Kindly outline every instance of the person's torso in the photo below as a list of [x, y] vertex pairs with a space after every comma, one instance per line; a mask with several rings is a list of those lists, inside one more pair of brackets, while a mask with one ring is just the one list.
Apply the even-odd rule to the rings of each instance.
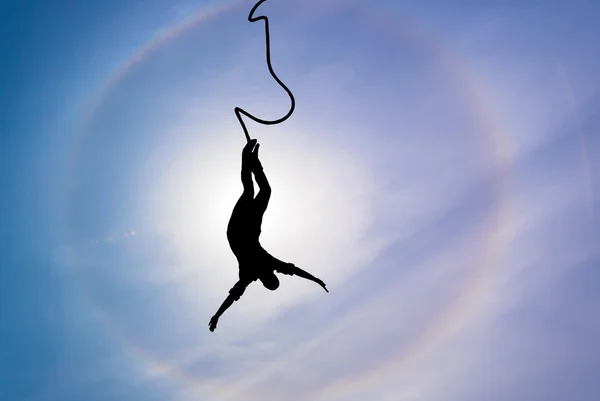
[[240, 278], [244, 277], [252, 281], [256, 280], [264, 273], [272, 272], [273, 270], [272, 265], [268, 263], [268, 253], [258, 243], [258, 245], [245, 248], [240, 252], [236, 254], [238, 261], [238, 266], [240, 273]]
[[252, 205], [251, 205], [246, 208], [241, 209], [233, 213], [229, 222], [227, 231], [228, 237], [232, 240], [244, 242], [258, 242], [261, 232], [262, 218], [262, 214], [258, 213]]

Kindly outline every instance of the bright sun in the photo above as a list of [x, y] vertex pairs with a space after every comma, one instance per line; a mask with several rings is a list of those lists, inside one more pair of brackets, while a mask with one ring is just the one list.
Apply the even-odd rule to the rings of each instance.
[[[368, 174], [356, 164], [356, 159], [331, 147], [321, 146], [316, 151], [307, 138], [282, 134], [261, 142], [260, 157], [273, 191], [270, 203], [263, 220], [261, 242], [265, 249], [278, 258], [292, 262], [322, 278], [330, 285], [339, 281], [373, 256], [376, 245], [365, 236], [374, 219], [372, 207], [373, 189]], [[232, 210], [242, 191], [240, 176], [242, 142], [234, 135], [224, 135], [214, 140], [201, 139], [169, 152], [170, 168], [164, 172], [150, 197], [157, 231], [167, 236], [173, 244], [182, 268], [195, 270], [202, 298], [218, 304], [237, 279], [237, 263], [229, 248], [226, 237], [226, 228]], [[282, 306], [306, 297], [320, 294], [318, 287], [299, 279], [283, 277], [282, 281], [285, 291], [268, 292], [256, 285], [250, 287], [244, 297], [251, 300], [233, 308], [242, 314], [247, 308], [259, 309], [267, 315]]]

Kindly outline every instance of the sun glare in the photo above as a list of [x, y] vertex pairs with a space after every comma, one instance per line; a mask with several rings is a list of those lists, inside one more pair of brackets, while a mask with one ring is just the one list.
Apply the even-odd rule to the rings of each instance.
[[[371, 207], [373, 192], [368, 175], [351, 155], [344, 154], [333, 147], [320, 146], [316, 151], [307, 138], [288, 140], [284, 134], [264, 140], [261, 146], [260, 157], [273, 190], [271, 199], [263, 221], [261, 243], [274, 256], [293, 263], [322, 278], [331, 286], [352, 272], [373, 255], [373, 243], [364, 236], [374, 219]], [[175, 248], [183, 267], [195, 270], [201, 298], [216, 302], [225, 296], [237, 278], [237, 262], [227, 243], [226, 227], [233, 208], [243, 189], [240, 178], [242, 141], [230, 134], [226, 139], [192, 140], [165, 156], [174, 161], [159, 180], [151, 199], [157, 232], [167, 236]], [[268, 292], [258, 285], [251, 286], [243, 297], [249, 302], [241, 302], [234, 309], [240, 313], [252, 309], [269, 314], [279, 307], [291, 304], [300, 299], [320, 294], [319, 288], [306, 281], [295, 278], [282, 277], [282, 282], [287, 291]], [[256, 194], [259, 189], [255, 182]]]

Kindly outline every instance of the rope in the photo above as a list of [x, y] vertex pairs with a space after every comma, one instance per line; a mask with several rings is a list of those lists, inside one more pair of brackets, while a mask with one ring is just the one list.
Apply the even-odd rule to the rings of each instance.
[[270, 43], [269, 22], [267, 17], [265, 16], [254, 18], [253, 15], [256, 10], [265, 0], [261, 0], [254, 5], [248, 17], [248, 22], [255, 22], [261, 20], [265, 21], [266, 53], [266, 60], [269, 71], [271, 75], [277, 82], [287, 93], [291, 101], [290, 109], [286, 115], [276, 120], [264, 120], [256, 117], [239, 107], [235, 107], [234, 111], [242, 127], [247, 140], [249, 143], [250, 137], [247, 128], [242, 118], [242, 114], [247, 117], [258, 123], [266, 125], [275, 125], [283, 122], [291, 116], [295, 108], [295, 99], [292, 93], [276, 75], [271, 64], [270, 47]]

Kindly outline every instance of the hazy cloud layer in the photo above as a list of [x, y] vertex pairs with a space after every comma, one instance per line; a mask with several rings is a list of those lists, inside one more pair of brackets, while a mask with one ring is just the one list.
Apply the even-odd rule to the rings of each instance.
[[[82, 6], [63, 15], [59, 5], [46, 6], [47, 18], [14, 10], [14, 19], [43, 27], [20, 39], [24, 49], [62, 49], [63, 58], [48, 58], [46, 70], [34, 66], [42, 55], [5, 51], [24, 63], [22, 92], [8, 90], [16, 99], [11, 131], [1, 139], [15, 152], [6, 156], [11, 173], [0, 176], [7, 191], [0, 283], [0, 398], [19, 400], [283, 399], [292, 400], [594, 400], [600, 390], [594, 377], [600, 366], [598, 212], [599, 84], [595, 76], [600, 65], [594, 4], [554, 1], [541, 8], [501, 3], [424, 5], [385, 1], [375, 6], [356, 1], [268, 1], [260, 8], [271, 20], [273, 63], [278, 75], [296, 94], [297, 112], [281, 126], [247, 125], [261, 143], [261, 159], [274, 191], [260, 238], [268, 251], [323, 278], [332, 293], [297, 278], [283, 277], [280, 291], [270, 292], [255, 283], [221, 319], [215, 333], [208, 332], [207, 323], [237, 279], [237, 263], [226, 242], [225, 227], [240, 192], [240, 152], [245, 139], [232, 111], [238, 105], [263, 118], [276, 118], [287, 111], [288, 99], [266, 72], [262, 24], [245, 21], [252, 2], [222, 8], [221, 2]], [[202, 21], [180, 30], [186, 17]], [[76, 71], [53, 79], [51, 71]], [[7, 81], [15, 67], [6, 62]], [[201, 9], [215, 13], [205, 21]]]

